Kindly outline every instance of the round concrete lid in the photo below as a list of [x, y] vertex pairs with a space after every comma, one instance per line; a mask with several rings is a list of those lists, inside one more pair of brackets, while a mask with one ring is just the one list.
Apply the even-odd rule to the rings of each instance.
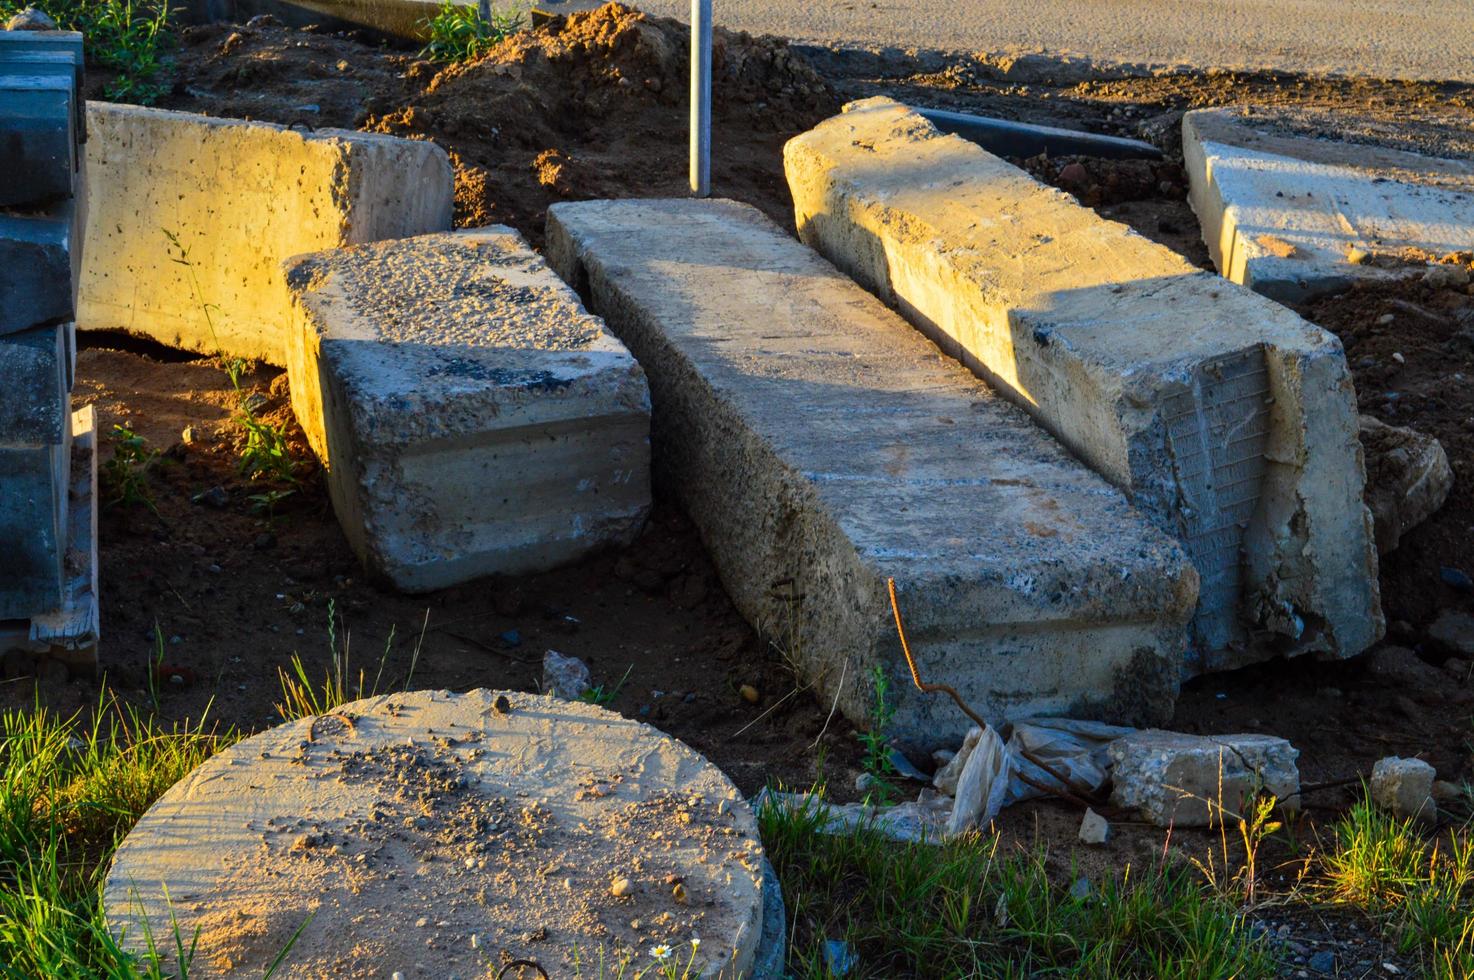
[[534, 960], [555, 978], [626, 961], [645, 969], [664, 946], [684, 966], [697, 936], [696, 963], [704, 977], [751, 976], [763, 917], [764, 859], [753, 814], [724, 774], [688, 747], [650, 727], [590, 705], [522, 693], [479, 690], [463, 694], [428, 690], [363, 700], [256, 735], [217, 755], [168, 791], [143, 817], [116, 852], [103, 897], [108, 926], [132, 949], [197, 944], [190, 975], [260, 977], [285, 948], [281, 976], [492, 976], [511, 960]]

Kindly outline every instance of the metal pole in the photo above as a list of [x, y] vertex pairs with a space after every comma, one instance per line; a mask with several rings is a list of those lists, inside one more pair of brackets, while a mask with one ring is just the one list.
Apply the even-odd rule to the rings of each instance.
[[689, 180], [692, 195], [701, 198], [710, 196], [712, 62], [712, 0], [692, 0], [691, 9], [690, 147]]

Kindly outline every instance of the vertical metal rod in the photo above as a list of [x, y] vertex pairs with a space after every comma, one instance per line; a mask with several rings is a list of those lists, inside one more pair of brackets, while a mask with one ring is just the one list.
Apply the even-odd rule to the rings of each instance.
[[489, 26], [491, 18], [491, 4], [490, 0], [478, 0], [478, 13], [483, 27]]
[[692, 0], [691, 9], [690, 143], [689, 180], [692, 195], [701, 198], [710, 196], [712, 64], [712, 0]]

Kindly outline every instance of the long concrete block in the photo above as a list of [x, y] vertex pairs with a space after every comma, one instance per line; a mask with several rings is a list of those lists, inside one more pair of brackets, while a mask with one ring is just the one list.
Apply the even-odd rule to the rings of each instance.
[[0, 336], [0, 446], [17, 447], [54, 445], [63, 442], [69, 414], [69, 371], [71, 356], [68, 324], [58, 324]]
[[46, 66], [38, 73], [47, 75], [60, 74], [55, 68], [63, 64], [69, 66], [73, 82], [73, 90], [77, 97], [73, 101], [73, 113], [79, 142], [85, 142], [85, 100], [81, 97], [85, 89], [85, 66], [82, 33], [69, 31], [0, 31], [0, 74], [35, 74], [31, 69], [37, 66]]
[[72, 199], [57, 202], [45, 210], [34, 212], [0, 212], [0, 337], [72, 319], [76, 308], [75, 298], [80, 256], [81, 202]]
[[800, 235], [1022, 407], [1186, 547], [1203, 579], [1188, 672], [1230, 668], [1278, 654], [1355, 655], [1383, 633], [1370, 517], [1361, 499], [1364, 479], [1352, 382], [1339, 340], [1280, 306], [1190, 265], [1180, 256], [1095, 213], [965, 140], [941, 135], [921, 116], [887, 99], [861, 102], [787, 143], [785, 163]]
[[886, 579], [893, 576], [923, 679], [951, 684], [990, 719], [1057, 713], [1139, 720], [1170, 715], [1198, 578], [1179, 546], [1132, 509], [1122, 494], [1071, 457], [1023, 414], [938, 350], [871, 296], [749, 206], [724, 201], [634, 200], [555, 204], [548, 213], [548, 259], [635, 354], [651, 379], [655, 471], [695, 521], [734, 603], [753, 624], [782, 642], [818, 695], [864, 726], [873, 702], [872, 668], [886, 672], [896, 713], [892, 735], [917, 746], [953, 745], [971, 723], [947, 698], [922, 695], [911, 685], [887, 602]]
[[0, 207], [10, 208], [48, 203], [71, 197], [75, 191], [79, 134], [76, 128], [76, 102], [80, 97], [74, 86], [74, 73], [69, 65], [40, 64], [19, 66], [0, 63], [0, 165], [6, 178], [0, 182]]
[[1286, 118], [1276, 111], [1240, 107], [1186, 112], [1182, 123], [1184, 163], [1189, 179], [1190, 199], [1214, 264], [1225, 277], [1281, 302], [1296, 303], [1343, 289], [1356, 279], [1390, 278], [1417, 268], [1401, 261], [1408, 248], [1434, 258], [1474, 247], [1474, 161], [1439, 159], [1387, 147], [1294, 135], [1298, 116]]
[[[280, 264], [292, 255], [450, 228], [454, 177], [446, 153], [430, 142], [327, 129], [309, 133], [273, 125], [122, 105], [92, 103], [88, 105], [87, 184], [89, 208], [78, 320], [80, 329], [122, 329], [185, 348], [284, 364], [289, 302]], [[193, 268], [179, 264], [180, 252], [170, 246], [165, 231], [178, 235]]]
[[495, 226], [453, 234], [425, 236], [296, 257], [286, 264], [292, 302], [288, 361], [293, 405], [312, 446], [326, 466], [331, 499], [349, 540], [367, 566], [404, 591], [427, 591], [486, 575], [538, 571], [566, 562], [597, 548], [632, 541], [649, 509], [649, 400], [643, 373], [633, 359], [512, 229]]

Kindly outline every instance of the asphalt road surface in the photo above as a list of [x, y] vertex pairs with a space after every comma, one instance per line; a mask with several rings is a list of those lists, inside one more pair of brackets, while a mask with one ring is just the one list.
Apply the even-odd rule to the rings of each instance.
[[[1261, 68], [1410, 79], [1474, 81], [1474, 0], [865, 0], [715, 0], [715, 22], [728, 27], [816, 43], [990, 52], [1036, 50], [1106, 61], [1233, 68]], [[689, 20], [690, 0], [632, 0], [647, 12]], [[591, 5], [584, 0], [538, 4], [554, 11]]]

